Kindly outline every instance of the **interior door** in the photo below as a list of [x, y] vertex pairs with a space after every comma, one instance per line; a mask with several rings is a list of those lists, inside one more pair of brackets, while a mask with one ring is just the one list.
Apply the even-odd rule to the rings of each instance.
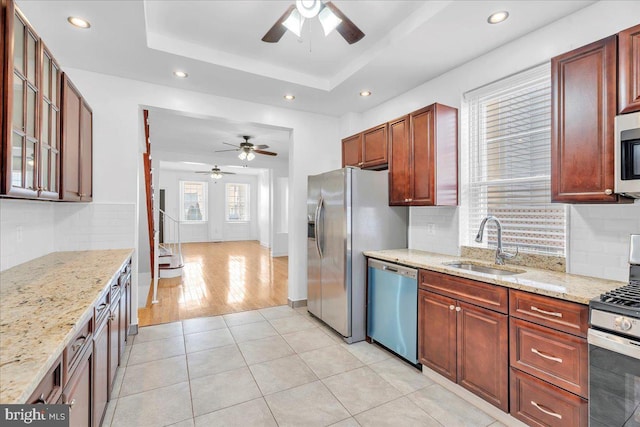
[[307, 279], [308, 283], [307, 296], [307, 308], [309, 312], [322, 319], [321, 265], [320, 250], [320, 241], [318, 240], [319, 212], [321, 192], [321, 176], [309, 176], [308, 181], [307, 216]]
[[320, 238], [322, 253], [322, 320], [345, 337], [351, 336], [351, 283], [347, 260], [347, 248], [350, 244], [349, 228], [351, 199], [350, 188], [346, 183], [350, 178], [350, 173], [348, 169], [342, 169], [323, 174], [320, 215], [321, 219]]

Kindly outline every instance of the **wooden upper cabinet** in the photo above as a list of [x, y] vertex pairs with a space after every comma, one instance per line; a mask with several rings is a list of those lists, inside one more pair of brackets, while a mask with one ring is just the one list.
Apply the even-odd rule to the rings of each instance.
[[552, 96], [551, 145], [551, 197], [553, 202], [616, 202], [619, 198], [613, 193], [614, 185], [614, 120], [616, 113], [616, 82], [617, 78], [616, 55], [616, 36], [612, 36], [553, 58], [551, 62]]
[[402, 117], [388, 123], [389, 153], [389, 205], [402, 205], [406, 203], [410, 195], [410, 179], [409, 162], [411, 154], [409, 131], [410, 126], [409, 121], [409, 115]]
[[[390, 159], [390, 205], [431, 206], [456, 206], [458, 202], [457, 161], [457, 109], [439, 104], [433, 104], [390, 123]], [[407, 127], [408, 116], [408, 133], [402, 133]]]
[[387, 157], [388, 152], [387, 145], [387, 123], [376, 127], [363, 132], [362, 137], [362, 168], [375, 168], [387, 165], [388, 162]]
[[60, 112], [61, 98], [60, 89], [61, 73], [59, 65], [43, 43], [42, 48], [42, 74], [41, 78], [42, 84], [40, 127], [40, 140], [38, 170], [39, 170], [38, 187], [42, 198], [59, 199], [59, 181], [60, 175], [59, 171], [60, 157]]
[[619, 95], [618, 100], [619, 104], [618, 109], [618, 113], [627, 113], [640, 111], [640, 24], [618, 33], [618, 89]]
[[362, 135], [358, 134], [342, 140], [342, 167], [349, 166], [353, 166], [358, 167], [362, 166]]
[[61, 165], [60, 198], [66, 201], [92, 201], [92, 111], [80, 93], [67, 76], [63, 74], [62, 82]]

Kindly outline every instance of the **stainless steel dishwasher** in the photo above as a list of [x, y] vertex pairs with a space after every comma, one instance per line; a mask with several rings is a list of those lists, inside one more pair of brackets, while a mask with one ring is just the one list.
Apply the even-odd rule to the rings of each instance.
[[407, 267], [374, 259], [368, 259], [367, 335], [374, 341], [386, 347], [413, 364], [417, 364], [417, 270]]

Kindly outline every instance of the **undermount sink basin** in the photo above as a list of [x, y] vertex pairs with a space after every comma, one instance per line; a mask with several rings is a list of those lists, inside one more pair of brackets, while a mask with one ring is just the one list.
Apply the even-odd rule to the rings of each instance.
[[523, 270], [510, 269], [502, 268], [495, 268], [483, 265], [471, 263], [472, 262], [452, 262], [450, 263], [444, 263], [444, 265], [455, 268], [469, 271], [487, 274], [498, 275], [511, 275], [520, 274], [526, 272]]

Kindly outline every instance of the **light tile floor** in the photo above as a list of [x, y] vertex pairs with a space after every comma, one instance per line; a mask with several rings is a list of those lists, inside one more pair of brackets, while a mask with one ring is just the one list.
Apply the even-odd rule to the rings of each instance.
[[364, 342], [347, 345], [332, 331], [307, 313], [306, 308], [297, 309], [281, 306], [259, 310], [191, 320], [141, 328], [125, 351], [125, 366], [119, 370], [113, 394], [102, 425], [118, 427], [170, 426], [175, 427], [246, 426], [486, 426], [496, 427], [504, 425], [470, 403], [438, 384], [380, 347]]

